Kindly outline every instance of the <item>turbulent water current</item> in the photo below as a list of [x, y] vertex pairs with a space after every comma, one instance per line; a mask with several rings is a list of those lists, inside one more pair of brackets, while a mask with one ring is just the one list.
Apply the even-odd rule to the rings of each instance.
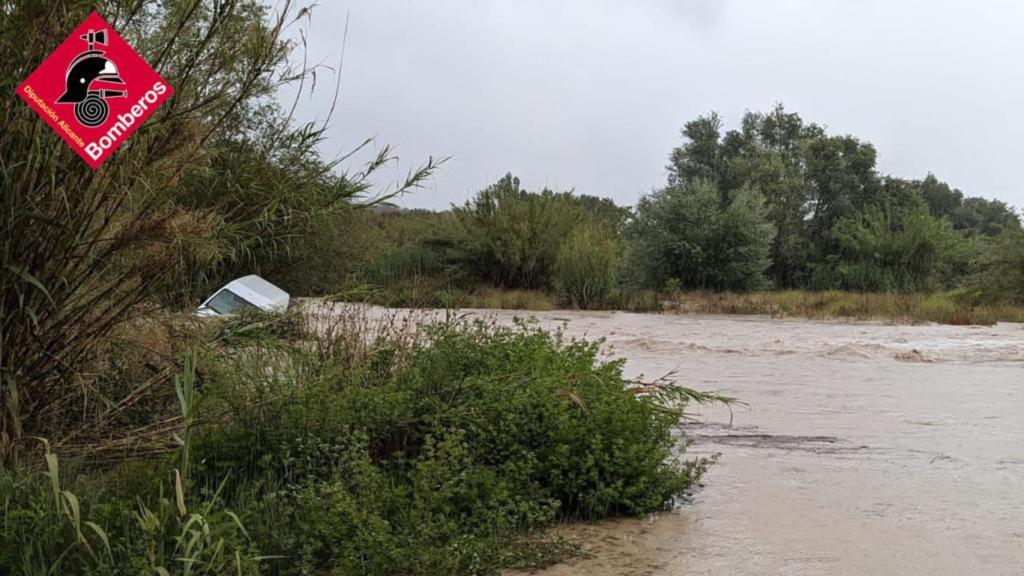
[[476, 311], [504, 322], [525, 314], [548, 326], [564, 326], [568, 335], [604, 339], [607, 354], [627, 358], [626, 374], [653, 379], [673, 371], [677, 380], [690, 387], [735, 396], [745, 403], [729, 409], [701, 408], [699, 423], [686, 425], [686, 433], [696, 439], [689, 453], [722, 455], [691, 500], [672, 511], [642, 518], [560, 527], [565, 536], [580, 543], [585, 555], [541, 574], [736, 575], [1024, 575], [1024, 325], [962, 326], [829, 322], [734, 316], [699, 316], [557, 311], [536, 313]]

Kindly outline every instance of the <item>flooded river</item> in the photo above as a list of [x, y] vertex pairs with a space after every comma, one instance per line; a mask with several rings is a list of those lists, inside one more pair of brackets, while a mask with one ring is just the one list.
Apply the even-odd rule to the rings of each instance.
[[699, 424], [686, 424], [686, 433], [696, 439], [689, 454], [721, 454], [692, 500], [669, 512], [643, 518], [558, 527], [562, 534], [581, 545], [584, 556], [540, 572], [544, 575], [685, 575], [689, 576], [808, 575], [859, 576], [1024, 575], [1024, 324], [1001, 324], [993, 327], [928, 325], [900, 326], [863, 322], [828, 322], [735, 316], [701, 316], [557, 311], [547, 312], [475, 311], [508, 323], [516, 316], [531, 316], [547, 327], [564, 327], [568, 336], [604, 338], [607, 354], [627, 358], [627, 376], [654, 379], [674, 371], [677, 381], [694, 388], [731, 395], [746, 403], [730, 411], [720, 407], [702, 409]]
[[549, 326], [566, 322], [568, 335], [606, 338], [610, 352], [628, 359], [627, 373], [654, 378], [675, 370], [678, 380], [697, 389], [717, 391], [740, 398], [748, 404], [734, 409], [732, 426], [727, 409], [704, 409], [701, 424], [687, 426], [697, 442], [690, 452], [722, 454], [693, 501], [668, 514], [585, 526], [565, 526], [562, 533], [580, 543], [588, 556], [541, 572], [548, 575], [586, 574], [687, 575], [1024, 575], [1024, 325], [1001, 324], [993, 327], [905, 326], [738, 317], [647, 315], [558, 311], [532, 314]]

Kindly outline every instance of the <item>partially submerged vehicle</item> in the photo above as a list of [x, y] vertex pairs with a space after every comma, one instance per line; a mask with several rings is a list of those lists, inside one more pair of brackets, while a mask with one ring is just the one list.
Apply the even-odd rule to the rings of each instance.
[[248, 310], [258, 309], [268, 312], [285, 312], [288, 307], [290, 298], [288, 293], [266, 280], [257, 275], [249, 275], [231, 281], [203, 302], [195, 313], [201, 317], [233, 315]]

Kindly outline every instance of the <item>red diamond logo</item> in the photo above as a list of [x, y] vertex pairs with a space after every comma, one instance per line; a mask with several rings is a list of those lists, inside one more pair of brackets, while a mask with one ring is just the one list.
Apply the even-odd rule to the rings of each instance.
[[17, 93], [95, 170], [165, 101], [173, 94], [173, 89], [95, 11], [18, 87]]

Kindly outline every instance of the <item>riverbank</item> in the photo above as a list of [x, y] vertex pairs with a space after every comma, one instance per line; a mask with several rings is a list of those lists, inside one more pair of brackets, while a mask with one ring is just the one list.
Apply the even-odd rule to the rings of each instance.
[[[659, 312], [685, 314], [727, 314], [760, 315], [782, 318], [877, 320], [896, 324], [914, 324], [926, 322], [959, 325], [990, 325], [1000, 322], [1024, 322], [1024, 306], [1007, 302], [977, 302], [963, 293], [951, 292], [921, 293], [858, 293], [852, 292], [787, 290], [783, 291], [739, 292], [674, 291], [668, 292], [638, 291], [623, 293], [609, 300], [609, 309], [633, 312]], [[544, 311], [573, 308], [570, 303], [560, 299], [550, 292], [538, 290], [506, 290], [487, 287], [466, 291], [438, 287], [429, 283], [422, 284], [413, 283], [400, 287], [358, 286], [333, 295], [330, 300], [368, 303], [388, 307], [493, 309]]]

